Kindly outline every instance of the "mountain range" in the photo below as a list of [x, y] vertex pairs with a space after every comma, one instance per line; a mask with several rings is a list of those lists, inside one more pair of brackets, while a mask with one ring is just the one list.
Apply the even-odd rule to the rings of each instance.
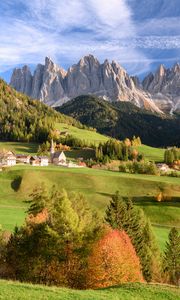
[[91, 94], [102, 97], [106, 100], [111, 102], [118, 101], [128, 101], [141, 108], [158, 113], [180, 111], [180, 65], [176, 64], [170, 70], [161, 65], [158, 69], [155, 74], [151, 73], [140, 83], [138, 77], [132, 77], [115, 61], [110, 62], [106, 60], [102, 64], [91, 54], [80, 59], [78, 63], [69, 68], [67, 71], [54, 63], [50, 58], [46, 57], [44, 65], [38, 64], [33, 74], [28, 66], [14, 69], [10, 84], [18, 91], [26, 94], [34, 99], [38, 99], [51, 106], [59, 106], [68, 101], [78, 96]]

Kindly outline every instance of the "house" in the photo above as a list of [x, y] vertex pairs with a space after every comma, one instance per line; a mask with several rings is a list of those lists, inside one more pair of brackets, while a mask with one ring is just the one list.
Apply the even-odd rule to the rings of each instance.
[[48, 166], [49, 162], [49, 158], [45, 156], [41, 156], [39, 157], [40, 165], [41, 166]]
[[170, 169], [168, 165], [163, 163], [159, 163], [156, 165], [158, 169], [162, 172], [168, 172]]
[[42, 156], [36, 157], [38, 156], [32, 156], [30, 159], [30, 164], [33, 166], [48, 166], [49, 162], [49, 161], [48, 157]]
[[36, 156], [31, 156], [30, 159], [30, 164], [33, 166], [40, 166], [40, 161], [38, 157]]
[[16, 159], [18, 163], [29, 164], [30, 162], [30, 158], [31, 156], [30, 155], [22, 154], [17, 154], [16, 157]]
[[82, 168], [86, 167], [86, 164], [82, 163], [77, 164], [71, 161], [69, 163], [68, 161], [67, 167], [70, 168]]
[[2, 150], [4, 151], [0, 152], [0, 164], [3, 166], [12, 166], [16, 165], [16, 155], [11, 151]]

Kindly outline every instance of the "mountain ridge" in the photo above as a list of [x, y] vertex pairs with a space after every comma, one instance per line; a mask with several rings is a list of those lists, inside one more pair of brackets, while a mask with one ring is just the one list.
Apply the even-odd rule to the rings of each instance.
[[129, 102], [114, 102], [110, 103], [93, 95], [87, 96], [80, 96], [70, 101], [59, 107], [56, 107], [56, 110], [62, 113], [72, 117], [84, 124], [96, 128], [101, 133], [121, 140], [128, 137], [131, 138], [134, 136], [140, 136], [143, 143], [149, 145], [157, 147], [180, 146], [180, 119], [177, 115], [177, 117], [155, 114], [146, 110], [141, 109]]
[[17, 90], [33, 98], [37, 98], [51, 106], [56, 106], [61, 105], [71, 99], [81, 95], [92, 94], [103, 97], [109, 101], [128, 101], [133, 103], [138, 106], [154, 112], [163, 113], [156, 105], [151, 98], [151, 96], [148, 92], [143, 90], [139, 84], [137, 78], [129, 76], [127, 72], [115, 61], [110, 62], [106, 59], [102, 64], [92, 55], [82, 57], [79, 62], [71, 67], [66, 71], [52, 62], [50, 58], [46, 57], [44, 65], [39, 64], [35, 70], [34, 74], [32, 75], [29, 68], [25, 66], [21, 69], [14, 69], [10, 84]]

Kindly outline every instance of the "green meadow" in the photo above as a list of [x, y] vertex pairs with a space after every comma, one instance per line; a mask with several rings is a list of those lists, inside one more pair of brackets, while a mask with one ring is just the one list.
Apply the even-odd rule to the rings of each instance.
[[30, 154], [32, 155], [37, 153], [38, 145], [39, 144], [33, 143], [28, 143], [12, 142], [2, 142], [1, 140], [0, 145], [0, 151], [2, 151], [4, 149], [12, 151], [18, 154], [22, 154], [20, 153], [26, 154]]
[[[169, 230], [173, 226], [180, 227], [180, 201], [180, 182], [179, 178], [165, 177], [146, 175], [130, 174], [101, 170], [96, 170], [87, 168], [75, 169], [71, 169], [53, 166], [43, 167], [22, 166], [18, 165], [0, 173], [0, 222], [5, 230], [13, 230], [15, 225], [21, 225], [23, 222], [27, 205], [24, 201], [27, 200], [34, 187], [43, 182], [50, 188], [54, 183], [58, 189], [64, 188], [68, 191], [82, 192], [85, 195], [91, 207], [97, 210], [103, 216], [106, 208], [113, 193], [119, 189], [121, 196], [126, 196], [133, 197], [134, 203], [144, 209], [145, 213], [150, 219], [154, 226], [154, 231], [157, 237], [162, 250], [163, 249]], [[168, 199], [163, 202], [157, 202], [155, 198], [161, 191], [168, 194]], [[168, 226], [167, 228], [162, 226]]]
[[85, 141], [89, 143], [95, 144], [99, 144], [101, 142], [105, 142], [110, 138], [101, 134], [96, 132], [96, 131], [87, 130], [83, 129], [80, 129], [76, 127], [69, 125], [68, 125], [64, 123], [57, 123], [56, 125], [56, 129], [60, 130], [62, 132], [66, 132], [74, 137]]
[[164, 153], [165, 149], [151, 147], [146, 145], [140, 145], [142, 146], [138, 146], [137, 148], [139, 152], [144, 154], [145, 158], [151, 161], [159, 162], [163, 162], [164, 158]]
[[96, 290], [74, 290], [63, 288], [53, 287], [49, 287], [41, 285], [35, 285], [10, 281], [0, 280], [0, 299], [5, 300], [13, 299], [16, 300], [30, 300], [34, 299], [41, 300], [106, 300], [104, 299], [113, 300], [175, 300], [179, 300], [180, 296], [178, 288], [172, 287], [171, 286], [153, 285], [135, 283], [131, 284], [123, 284], [119, 286], [115, 287], [108, 288]]

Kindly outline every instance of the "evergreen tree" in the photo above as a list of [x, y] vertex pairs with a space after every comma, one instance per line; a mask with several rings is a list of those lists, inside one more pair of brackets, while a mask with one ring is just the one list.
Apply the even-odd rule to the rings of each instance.
[[107, 208], [105, 218], [106, 222], [108, 222], [111, 226], [111, 227], [115, 229], [118, 228], [119, 230], [123, 230], [124, 228], [124, 224], [126, 224], [127, 218], [127, 209], [126, 204], [122, 197], [120, 195], [118, 191], [113, 195], [112, 194], [112, 198], [108, 207]]
[[178, 284], [180, 279], [180, 236], [176, 228], [172, 228], [169, 234], [169, 240], [166, 244], [166, 249], [165, 249], [163, 265], [165, 274], [167, 274], [169, 278], [169, 282], [174, 284]]
[[44, 183], [39, 184], [41, 185], [36, 186], [32, 193], [31, 195], [30, 193], [31, 200], [26, 201], [26, 203], [30, 204], [30, 206], [27, 211], [30, 216], [31, 213], [34, 217], [35, 216], [39, 213], [42, 212], [43, 209], [48, 207], [49, 205], [49, 196], [46, 188], [44, 184]]
[[155, 239], [152, 230], [149, 220], [145, 216], [142, 210], [134, 206], [131, 199], [122, 198], [117, 191], [116, 194], [112, 196], [112, 200], [111, 200], [106, 212], [105, 220], [115, 229], [116, 228], [120, 230], [125, 230], [128, 235], [129, 235], [136, 250], [137, 255], [139, 256], [142, 268], [143, 275], [146, 280], [149, 281], [156, 279], [159, 279], [160, 273], [160, 253]]

